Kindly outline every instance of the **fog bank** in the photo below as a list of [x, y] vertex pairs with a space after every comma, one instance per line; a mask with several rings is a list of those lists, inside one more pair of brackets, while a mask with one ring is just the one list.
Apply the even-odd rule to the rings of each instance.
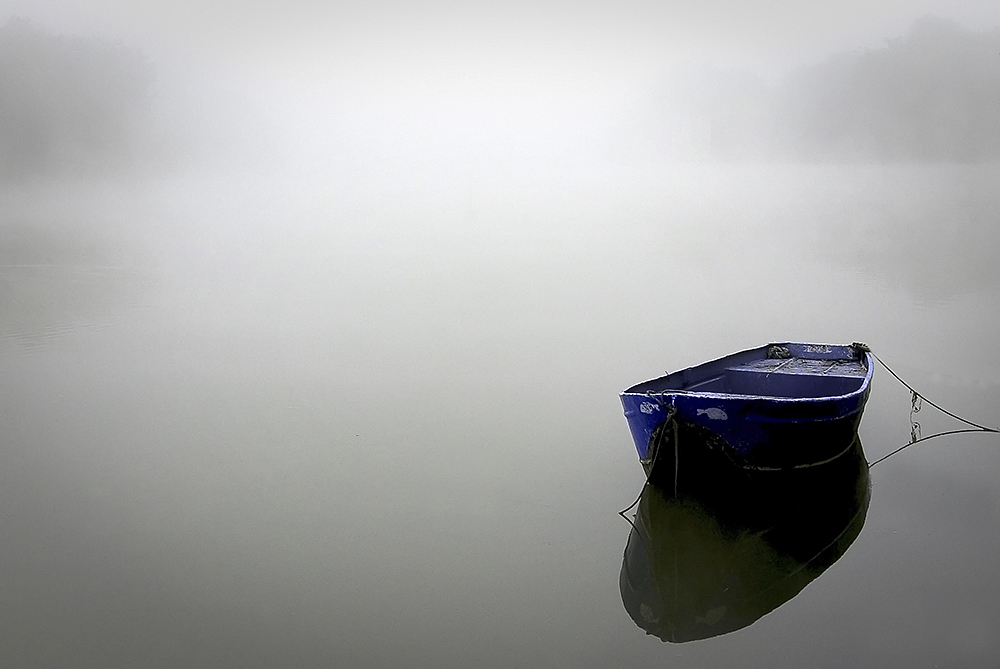
[[1000, 159], [1000, 28], [973, 32], [948, 19], [930, 16], [917, 20], [905, 35], [887, 39], [884, 48], [844, 50], [817, 64], [800, 66], [771, 86], [757, 73], [740, 69], [675, 72], [665, 87], [665, 103], [689, 123], [687, 149], [721, 160], [750, 159], [867, 162], [982, 162]]

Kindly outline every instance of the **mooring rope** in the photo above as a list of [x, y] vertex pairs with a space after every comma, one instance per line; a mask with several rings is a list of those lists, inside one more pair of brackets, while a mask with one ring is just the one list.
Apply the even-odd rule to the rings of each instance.
[[675, 498], [677, 490], [677, 468], [679, 455], [678, 450], [676, 424], [674, 420], [677, 410], [672, 402], [668, 405], [663, 403], [662, 399], [651, 395], [659, 404], [665, 408], [667, 412], [667, 416], [664, 421], [660, 424], [656, 440], [652, 445], [653, 451], [653, 456], [651, 460], [648, 474], [638, 496], [632, 504], [617, 513], [628, 520], [625, 514], [638, 504], [641, 498], [643, 492], [650, 481], [656, 465], [659, 460], [660, 447], [662, 446], [664, 439], [664, 435], [672, 420], [675, 426]]
[[[1000, 429], [985, 426], [966, 419], [944, 408], [925, 397], [904, 380], [894, 371], [876, 354], [866, 346], [862, 349], [867, 351], [894, 377], [911, 392], [911, 410], [910, 414], [911, 428], [911, 438], [910, 442], [894, 450], [888, 454], [870, 463], [868, 467], [872, 467], [905, 449], [915, 444], [941, 436], [965, 433], [1000, 433]], [[913, 419], [914, 414], [921, 410], [920, 402], [923, 401], [947, 415], [972, 427], [957, 430], [953, 430], [937, 433], [924, 437], [920, 437], [920, 424]]]

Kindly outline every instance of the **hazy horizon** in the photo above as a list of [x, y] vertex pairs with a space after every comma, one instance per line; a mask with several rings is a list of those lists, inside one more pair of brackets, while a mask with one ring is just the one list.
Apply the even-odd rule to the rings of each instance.
[[[300, 2], [276, 12], [265, 4], [242, 6], [238, 12], [208, 3], [189, 6], [132, 5], [108, 1], [87, 4], [8, 5], [10, 15], [24, 17], [42, 33], [130, 49], [149, 61], [152, 74], [144, 142], [137, 145], [136, 162], [163, 160], [171, 172], [213, 164], [250, 171], [327, 170], [336, 179], [355, 169], [373, 169], [388, 183], [405, 174], [451, 179], [501, 169], [555, 169], [586, 164], [620, 164], [718, 158], [720, 140], [723, 159], [751, 159], [775, 132], [764, 127], [734, 141], [731, 137], [764, 120], [772, 124], [811, 105], [822, 115], [835, 101], [823, 102], [830, 90], [793, 89], [796, 72], [829, 77], [831, 59], [878, 53], [911, 33], [920, 18], [937, 13], [974, 36], [1000, 28], [1000, 12], [981, 2], [937, 8], [931, 3], [870, 8], [856, 20], [843, 8], [818, 14], [781, 5], [759, 14], [749, 9], [681, 11], [633, 4], [614, 9], [595, 3], [573, 11], [555, 4], [477, 10], [449, 4], [420, 4], [405, 10], [387, 4], [348, 9]], [[825, 131], [810, 120], [789, 140], [800, 146]], [[976, 63], [960, 55], [990, 83], [997, 79], [998, 62]], [[973, 103], [989, 110], [994, 102], [986, 99]]]

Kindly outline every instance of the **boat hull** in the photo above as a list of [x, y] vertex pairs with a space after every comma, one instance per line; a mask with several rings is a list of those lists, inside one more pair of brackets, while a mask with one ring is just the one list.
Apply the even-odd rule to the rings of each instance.
[[[670, 435], [662, 434], [668, 418], [683, 424], [692, 424], [718, 435], [727, 453], [735, 463], [743, 467], [765, 469], [810, 466], [837, 456], [857, 431], [870, 390], [871, 353], [848, 346], [780, 343], [746, 351], [637, 385], [621, 394], [622, 405], [640, 460], [648, 468], [652, 462], [656, 448]], [[763, 363], [774, 347], [792, 351], [800, 357], [789, 358], [803, 367], [814, 364], [834, 366], [851, 361], [854, 367], [843, 375], [822, 377], [818, 373], [758, 372], [746, 380], [744, 370], [766, 366], [780, 367], [781, 362]], [[823, 395], [826, 390], [849, 391], [834, 395]], [[742, 392], [717, 392], [738, 386]], [[697, 387], [711, 387], [711, 391], [698, 391]]]

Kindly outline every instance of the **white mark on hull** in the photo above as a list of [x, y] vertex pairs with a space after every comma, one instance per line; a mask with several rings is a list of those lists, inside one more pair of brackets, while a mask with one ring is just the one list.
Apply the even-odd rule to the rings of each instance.
[[645, 414], [651, 414], [659, 410], [658, 405], [650, 402], [643, 402], [640, 406], [640, 411]]
[[727, 420], [728, 416], [723, 409], [713, 407], [706, 409], [697, 409], [697, 415], [706, 415], [711, 420]]

